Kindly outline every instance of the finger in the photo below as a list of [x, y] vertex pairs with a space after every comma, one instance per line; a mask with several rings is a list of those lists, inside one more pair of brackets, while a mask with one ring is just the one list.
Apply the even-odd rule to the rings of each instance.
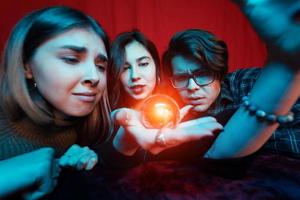
[[214, 136], [215, 131], [223, 130], [223, 126], [217, 122], [210, 122], [212, 123], [208, 123], [197, 126], [191, 127], [187, 133], [189, 135], [194, 139], [198, 139], [203, 137], [204, 136]]
[[116, 118], [117, 111], [118, 112], [122, 109], [120, 108], [121, 109], [117, 109], [113, 110], [110, 114], [110, 117], [113, 122], [115, 122]]
[[88, 151], [87, 153], [81, 156], [78, 161], [76, 167], [77, 170], [81, 170], [85, 168], [86, 168], [86, 167], [88, 163], [89, 159], [91, 159], [91, 155]]
[[214, 131], [223, 130], [223, 125], [217, 122], [210, 122], [212, 123], [208, 123], [202, 126], [205, 127], [213, 133]]
[[78, 162], [79, 162], [80, 158], [86, 154], [90, 153], [88, 152], [91, 151], [87, 146], [83, 147], [80, 147], [72, 152], [71, 156], [69, 158], [68, 163], [67, 165], [71, 167], [76, 167]]
[[215, 122], [217, 121], [216, 118], [209, 116], [207, 117], [202, 117], [195, 119], [180, 123], [179, 125], [182, 127], [195, 126], [202, 124], [208, 123], [211, 122]]
[[82, 152], [79, 151], [82, 149], [79, 145], [75, 144], [71, 146], [60, 159], [59, 161], [59, 165], [62, 167], [64, 167], [73, 166], [74, 164], [72, 166], [72, 163], [76, 163], [76, 157], [78, 160], [78, 154], [79, 156]]
[[120, 109], [115, 115], [115, 120], [116, 124], [118, 124], [124, 127], [129, 126], [134, 126], [141, 125], [140, 117], [140, 113], [132, 109]]
[[88, 151], [85, 151], [85, 153], [81, 155], [81, 156], [78, 161], [76, 167], [77, 170], [80, 170], [85, 169], [88, 164], [89, 160], [94, 157], [97, 158], [97, 154], [92, 150], [88, 148]]
[[97, 164], [98, 160], [98, 157], [99, 156], [95, 155], [90, 159], [89, 159], [88, 163], [85, 168], [86, 170], [90, 170]]
[[179, 122], [186, 116], [193, 107], [192, 105], [188, 105], [184, 106], [184, 107], [180, 109], [180, 118]]
[[75, 152], [75, 154], [77, 150], [78, 152], [78, 149], [82, 148], [77, 144], [74, 144], [64, 153], [69, 154], [71, 154]]
[[119, 110], [115, 115], [115, 120], [117, 124], [123, 126], [127, 126], [131, 117], [130, 113], [123, 109], [124, 110]]

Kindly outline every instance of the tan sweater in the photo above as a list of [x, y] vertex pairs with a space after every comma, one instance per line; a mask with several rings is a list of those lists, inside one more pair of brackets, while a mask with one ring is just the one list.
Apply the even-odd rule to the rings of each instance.
[[0, 160], [6, 159], [11, 157], [35, 150], [42, 147], [53, 147], [56, 151], [56, 157], [61, 156], [70, 146], [76, 142], [77, 136], [74, 127], [49, 127], [45, 128], [37, 125], [27, 118], [25, 118], [17, 122], [11, 122], [4, 114], [0, 108]]

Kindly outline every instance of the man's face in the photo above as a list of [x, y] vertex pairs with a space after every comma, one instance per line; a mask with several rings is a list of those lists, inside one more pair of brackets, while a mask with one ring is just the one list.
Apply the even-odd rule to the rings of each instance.
[[210, 106], [214, 103], [218, 96], [220, 92], [221, 87], [220, 80], [216, 79], [213, 73], [208, 71], [198, 62], [192, 59], [188, 58], [179, 55], [174, 57], [171, 61], [173, 74], [173, 86], [175, 86], [180, 95], [183, 102], [188, 105], [193, 105], [193, 111], [201, 113], [207, 111]]

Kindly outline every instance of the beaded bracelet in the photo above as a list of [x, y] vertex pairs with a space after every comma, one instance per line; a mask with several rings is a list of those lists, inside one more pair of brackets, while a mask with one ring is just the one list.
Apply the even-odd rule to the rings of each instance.
[[244, 96], [242, 99], [244, 108], [249, 111], [250, 115], [255, 115], [258, 119], [262, 121], [266, 121], [268, 123], [273, 123], [277, 122], [280, 124], [285, 124], [293, 121], [294, 119], [294, 113], [292, 112], [290, 112], [286, 115], [278, 115], [270, 113], [266, 113], [265, 111], [258, 109], [258, 107], [257, 106], [252, 104], [249, 98], [249, 96]]

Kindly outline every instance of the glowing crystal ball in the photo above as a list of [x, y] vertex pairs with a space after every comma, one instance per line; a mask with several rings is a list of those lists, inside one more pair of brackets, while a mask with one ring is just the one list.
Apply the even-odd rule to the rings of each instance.
[[166, 95], [160, 94], [156, 94], [158, 95], [153, 95], [146, 99], [143, 104], [141, 112], [142, 112], [142, 121], [144, 125], [148, 128], [161, 128], [167, 125], [169, 127], [175, 126], [179, 121], [180, 117], [179, 107], [178, 106], [175, 100], [174, 100], [170, 97]]

